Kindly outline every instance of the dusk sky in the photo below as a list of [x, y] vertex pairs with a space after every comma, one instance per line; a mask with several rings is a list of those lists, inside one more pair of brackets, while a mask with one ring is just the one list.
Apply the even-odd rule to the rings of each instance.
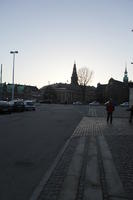
[[15, 83], [34, 85], [39, 88], [49, 83], [66, 82], [70, 83], [74, 61], [76, 60], [77, 70], [82, 67], [87, 67], [94, 72], [93, 78], [91, 84], [92, 85], [96, 86], [98, 82], [103, 84], [108, 82], [111, 77], [118, 80], [122, 81], [126, 64], [127, 62], [127, 67], [129, 79], [133, 81], [133, 65], [130, 64], [133, 62], [133, 32], [131, 31], [133, 28], [133, 0], [0, 0], [0, 64], [3, 64], [3, 82], [12, 83], [12, 69], [13, 55], [9, 52], [15, 50], [19, 52], [16, 56], [15, 67]]

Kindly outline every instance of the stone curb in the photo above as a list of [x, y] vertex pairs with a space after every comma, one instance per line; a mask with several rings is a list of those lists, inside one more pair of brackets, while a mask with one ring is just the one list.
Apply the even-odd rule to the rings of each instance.
[[83, 159], [84, 150], [85, 144], [85, 139], [87, 138], [82, 137], [84, 138], [81, 138], [78, 145], [77, 146], [75, 151], [71, 162], [69, 168], [67, 175], [64, 181], [60, 195], [59, 200], [74, 200], [76, 199], [77, 189], [78, 191], [78, 186], [81, 170]]
[[46, 183], [50, 177], [57, 164], [61, 158], [63, 154], [68, 146], [71, 140], [71, 136], [66, 142], [62, 149], [61, 150], [58, 154], [54, 161], [52, 165], [44, 175], [40, 182], [33, 192], [29, 200], [37, 200]]

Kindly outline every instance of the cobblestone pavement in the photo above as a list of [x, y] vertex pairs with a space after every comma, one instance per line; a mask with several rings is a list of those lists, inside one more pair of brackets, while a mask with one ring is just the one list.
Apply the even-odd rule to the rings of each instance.
[[[126, 108], [116, 108], [113, 117], [114, 115], [113, 124], [111, 125], [106, 123], [106, 112], [104, 108], [101, 107], [97, 108], [90, 108], [88, 114], [89, 116], [94, 117], [95, 115], [96, 123], [99, 123], [102, 132], [105, 136], [112, 154], [115, 164], [127, 194], [129, 199], [133, 199], [133, 123], [131, 124], [128, 123], [129, 117], [129, 112], [126, 111]], [[100, 120], [100, 117], [104, 117], [102, 118]]]
[[90, 200], [122, 200], [133, 199], [133, 155], [133, 124], [128, 124], [128, 113], [123, 109], [115, 111], [114, 115], [113, 124], [107, 124], [105, 116], [107, 116], [105, 112], [104, 107], [91, 107], [88, 112], [88, 116], [83, 118], [80, 123], [75, 130], [68, 144], [61, 155], [60, 159], [46, 181], [43, 184], [41, 192], [39, 192], [36, 198], [31, 198], [30, 200]]
[[86, 117], [81, 121], [80, 126], [78, 126], [73, 134], [73, 136], [77, 135], [78, 137], [79, 135], [86, 136], [92, 134], [97, 137], [100, 133], [100, 135], [104, 135], [107, 141], [113, 157], [114, 162], [119, 174], [125, 190], [128, 196], [128, 199], [133, 199], [133, 124], [129, 124], [128, 122], [128, 118], [115, 118], [114, 116], [113, 124], [107, 124], [106, 122], [106, 118], [95, 117], [95, 121], [94, 118], [88, 118]]
[[57, 164], [57, 165], [54, 170], [51, 176], [48, 180], [44, 188], [39, 196], [38, 200], [44, 200], [42, 199], [51, 200], [58, 199], [61, 191], [63, 182], [68, 170], [70, 163], [72, 159], [72, 157], [78, 142], [78, 138], [75, 140], [71, 140], [69, 147], [65, 150], [64, 154], [60, 160]]
[[132, 200], [133, 198], [133, 135], [119, 135], [113, 136], [115, 135], [109, 135], [111, 136], [106, 136], [106, 138], [113, 156], [114, 161], [118, 171], [124, 187], [127, 194], [128, 194], [128, 198]]

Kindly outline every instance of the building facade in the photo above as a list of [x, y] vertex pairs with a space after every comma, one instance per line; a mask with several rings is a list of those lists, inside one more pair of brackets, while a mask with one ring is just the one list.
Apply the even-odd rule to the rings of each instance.
[[[38, 99], [39, 95], [39, 90], [36, 86], [24, 85], [19, 84], [15, 84], [14, 87], [14, 99], [19, 99], [17, 98], [24, 99], [36, 99], [34, 100]], [[0, 93], [2, 101], [3, 100], [11, 100], [12, 94], [12, 84], [8, 83], [9, 84], [3, 83], [2, 82], [1, 89], [1, 93]]]
[[[71, 83], [70, 84], [64, 83], [58, 83], [47, 86], [44, 86], [44, 87], [40, 89], [42, 98], [42, 101], [47, 102], [59, 103], [72, 104], [73, 102], [77, 102], [77, 101], [86, 103], [90, 102], [96, 98], [96, 94], [95, 92], [96, 88], [92, 86], [86, 86], [85, 89], [85, 99], [83, 99], [83, 90], [82, 86], [78, 84], [78, 78], [76, 64], [75, 62], [73, 68], [72, 72], [71, 81]], [[56, 94], [56, 98], [51, 98], [55, 96], [51, 95], [53, 94], [49, 95], [47, 93], [47, 88], [50, 87], [51, 87], [51, 92], [55, 94]]]
[[129, 88], [128, 75], [127, 68], [125, 68], [124, 76], [123, 78], [123, 82], [121, 81], [116, 80], [112, 78], [110, 78], [109, 82], [108, 80], [108, 84], [100, 84], [100, 82], [97, 86], [96, 93], [97, 99], [100, 103], [104, 103], [111, 98], [112, 98], [115, 103], [118, 104], [122, 103], [123, 102], [129, 101]]

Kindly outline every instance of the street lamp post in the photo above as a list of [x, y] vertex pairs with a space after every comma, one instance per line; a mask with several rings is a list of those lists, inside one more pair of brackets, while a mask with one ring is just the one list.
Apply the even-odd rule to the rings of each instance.
[[14, 100], [14, 74], [15, 60], [15, 55], [16, 53], [17, 55], [18, 51], [10, 51], [11, 54], [13, 54], [13, 67], [12, 80], [12, 100]]

